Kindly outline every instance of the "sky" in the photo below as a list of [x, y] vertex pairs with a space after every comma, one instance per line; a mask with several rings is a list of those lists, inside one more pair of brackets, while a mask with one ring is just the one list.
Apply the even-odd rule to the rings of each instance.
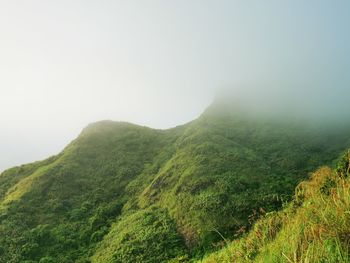
[[343, 114], [347, 118], [350, 90], [349, 84], [350, 54], [350, 0], [325, 1], [321, 0], [252, 1], [248, 0], [157, 0], [112, 0], [45, 0], [1, 0], [0, 5], [0, 171], [13, 166], [42, 159], [59, 152], [89, 123], [106, 119], [131, 122], [156, 128], [167, 128], [185, 123], [199, 116], [221, 90], [229, 90], [238, 97], [246, 98], [254, 94], [254, 104], [271, 104], [277, 101], [282, 105], [323, 113]]

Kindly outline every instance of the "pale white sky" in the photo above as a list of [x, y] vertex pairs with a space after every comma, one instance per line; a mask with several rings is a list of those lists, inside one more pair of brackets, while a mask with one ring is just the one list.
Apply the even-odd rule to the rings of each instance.
[[349, 1], [309, 1], [295, 0], [291, 1], [179, 0], [175, 1], [135, 0], [121, 1], [73, 0], [1, 0], [0, 5], [0, 171], [11, 166], [40, 159], [59, 152], [68, 142], [75, 138], [88, 123], [104, 119], [121, 120], [158, 128], [166, 128], [187, 122], [198, 116], [212, 100], [218, 89], [228, 88], [237, 93], [240, 83], [254, 83], [248, 91], [279, 98], [277, 94], [289, 94], [291, 98], [298, 98], [302, 91], [310, 101], [330, 103], [329, 98], [345, 101], [345, 94], [349, 94], [348, 84], [349, 58], [349, 36], [348, 31], [350, 6]]

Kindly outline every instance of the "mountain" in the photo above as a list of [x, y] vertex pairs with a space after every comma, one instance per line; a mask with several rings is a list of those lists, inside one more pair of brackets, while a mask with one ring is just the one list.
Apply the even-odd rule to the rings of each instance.
[[296, 186], [320, 165], [331, 165], [350, 144], [350, 127], [341, 124], [315, 123], [290, 117], [286, 118], [257, 116], [242, 111], [229, 109], [213, 104], [197, 119], [185, 125], [166, 130], [157, 130], [122, 122], [103, 121], [89, 125], [82, 133], [59, 154], [42, 161], [9, 169], [0, 175], [0, 262], [68, 262], [184, 262], [200, 258], [205, 254], [220, 247], [223, 239], [227, 241], [237, 238], [242, 229], [249, 229], [260, 215], [280, 209], [282, 205], [291, 200]]

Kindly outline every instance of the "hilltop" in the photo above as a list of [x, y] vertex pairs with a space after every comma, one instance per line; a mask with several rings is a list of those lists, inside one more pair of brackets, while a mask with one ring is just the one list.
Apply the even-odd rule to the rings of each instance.
[[314, 124], [304, 120], [258, 117], [242, 112], [223, 109], [213, 104], [199, 118], [185, 125], [166, 130], [158, 130], [122, 122], [103, 121], [89, 125], [82, 133], [59, 154], [42, 161], [9, 169], [0, 175], [0, 262], [168, 262], [185, 262], [192, 259], [198, 259], [209, 252], [221, 248], [223, 239], [227, 241], [237, 238], [242, 228], [248, 230], [260, 215], [281, 209], [284, 204], [292, 199], [295, 187], [321, 165], [333, 165], [340, 155], [350, 144], [349, 129], [320, 123]]

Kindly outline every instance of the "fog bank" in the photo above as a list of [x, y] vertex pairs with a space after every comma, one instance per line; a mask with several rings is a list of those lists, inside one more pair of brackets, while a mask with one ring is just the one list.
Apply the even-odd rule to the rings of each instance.
[[30, 0], [26, 1], [1, 1], [0, 9], [0, 170], [23, 163], [45, 158], [60, 151], [70, 141], [89, 123], [104, 119], [127, 121], [158, 128], [167, 128], [190, 121], [198, 116], [222, 90], [228, 90], [243, 104], [259, 111], [263, 108], [267, 115], [276, 111], [294, 112], [302, 115], [308, 115], [346, 118], [349, 110], [350, 37], [348, 33], [350, 2], [345, 0], [329, 1], [267, 1], [195, 0], [164, 1], [158, 0], [104, 1], [86, 0], [68, 1], [49, 1]]

